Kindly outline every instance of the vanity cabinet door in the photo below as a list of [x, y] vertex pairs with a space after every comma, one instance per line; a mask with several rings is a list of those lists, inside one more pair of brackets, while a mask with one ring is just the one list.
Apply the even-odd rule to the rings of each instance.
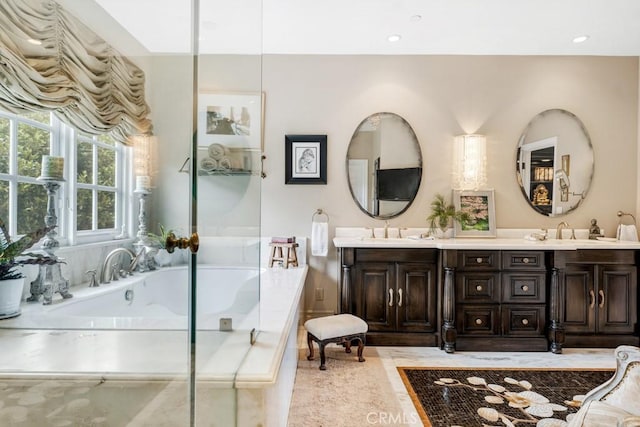
[[396, 303], [397, 323], [397, 331], [414, 332], [435, 332], [437, 327], [436, 264], [410, 263], [397, 263]]
[[585, 265], [571, 265], [566, 267], [562, 274], [563, 292], [562, 322], [567, 333], [584, 333], [595, 332], [595, 318], [596, 296], [593, 277], [593, 266]]
[[632, 266], [611, 266], [605, 265], [598, 268], [596, 300], [597, 308], [597, 329], [599, 333], [616, 334], [630, 334], [634, 332], [635, 326], [637, 320], [636, 267]]
[[355, 301], [356, 315], [366, 321], [369, 326], [369, 331], [391, 331], [395, 330], [395, 310], [396, 304], [394, 268], [394, 263], [376, 263], [364, 262], [356, 265]]

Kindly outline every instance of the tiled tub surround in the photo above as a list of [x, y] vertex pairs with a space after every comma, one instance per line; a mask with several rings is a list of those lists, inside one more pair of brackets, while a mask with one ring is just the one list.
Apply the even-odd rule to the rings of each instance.
[[[185, 380], [188, 372], [188, 336], [186, 330], [168, 329], [145, 330], [141, 329], [104, 329], [47, 329], [60, 320], [53, 315], [41, 317], [43, 321], [51, 320], [40, 328], [28, 326], [0, 329], [0, 338], [3, 350], [0, 354], [0, 393], [24, 386], [24, 380], [42, 380], [38, 387], [78, 381], [78, 391], [66, 393], [70, 398], [63, 405], [92, 406], [90, 400], [75, 401], [86, 389], [103, 383], [119, 387], [121, 381], [147, 382], [153, 391], [144, 393], [144, 404], [136, 417], [137, 422], [160, 426], [183, 425], [188, 411]], [[242, 422], [276, 426], [285, 424], [295, 375], [297, 351], [295, 342], [302, 290], [307, 272], [307, 266], [285, 269], [264, 269], [261, 274], [259, 313], [260, 332], [255, 343], [248, 351], [249, 331], [222, 332], [215, 330], [198, 330], [197, 337], [196, 370], [197, 374], [198, 417], [214, 414], [222, 420], [220, 425], [249, 425]], [[29, 405], [29, 399], [0, 409], [0, 416], [25, 413], [19, 406]], [[31, 308], [13, 321], [29, 323]], [[137, 394], [130, 396], [131, 405], [141, 405]], [[52, 309], [77, 301], [54, 302]], [[80, 292], [74, 298], [80, 300], [91, 289]], [[46, 404], [39, 393], [36, 400], [41, 404]], [[49, 309], [38, 304], [35, 309]], [[87, 382], [97, 382], [88, 387]]]
[[[549, 239], [542, 241], [525, 238], [538, 230], [498, 230], [497, 238], [468, 238], [424, 239], [418, 238], [426, 229], [403, 230], [401, 239], [396, 228], [387, 229], [389, 238], [371, 236], [371, 230], [362, 228], [337, 228], [333, 243], [339, 250], [341, 269], [339, 287], [340, 311], [358, 315], [369, 323], [368, 344], [373, 345], [413, 345], [442, 346], [448, 353], [455, 350], [550, 351], [561, 354], [563, 347], [614, 347], [621, 344], [638, 345], [637, 323], [637, 267], [640, 243], [610, 239], [588, 240], [588, 230], [576, 230], [577, 239], [555, 239], [553, 231]], [[375, 236], [384, 236], [384, 229], [375, 229]]]

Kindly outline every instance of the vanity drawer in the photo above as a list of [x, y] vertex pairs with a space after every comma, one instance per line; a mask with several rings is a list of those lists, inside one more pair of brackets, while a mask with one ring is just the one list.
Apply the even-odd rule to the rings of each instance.
[[459, 334], [464, 335], [497, 335], [499, 332], [500, 322], [499, 318], [500, 310], [498, 305], [459, 305], [457, 312], [457, 321]]
[[500, 302], [500, 273], [481, 273], [463, 272], [456, 274], [456, 294], [457, 302], [467, 303], [482, 302]]
[[534, 336], [543, 335], [545, 324], [545, 305], [502, 305], [503, 335], [516, 336]]
[[506, 272], [502, 274], [502, 302], [516, 302], [543, 303], [547, 300], [545, 298], [546, 282], [546, 273], [521, 272]]
[[544, 254], [543, 252], [533, 251], [503, 251], [502, 255], [503, 269], [508, 270], [522, 269], [531, 270], [545, 270]]
[[500, 260], [499, 251], [480, 251], [467, 250], [458, 252], [458, 265], [460, 270], [474, 271], [491, 270], [496, 270], [500, 268]]

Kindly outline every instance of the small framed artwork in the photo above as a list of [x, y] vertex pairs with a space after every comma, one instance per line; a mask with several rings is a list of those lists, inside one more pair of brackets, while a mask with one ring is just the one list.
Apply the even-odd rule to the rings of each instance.
[[461, 223], [456, 221], [455, 228], [455, 233], [456, 237], [496, 237], [496, 224], [494, 194], [493, 190], [470, 191], [454, 190], [454, 204], [456, 211], [461, 211], [468, 214], [469, 219]]
[[327, 184], [327, 135], [285, 135], [285, 184]]

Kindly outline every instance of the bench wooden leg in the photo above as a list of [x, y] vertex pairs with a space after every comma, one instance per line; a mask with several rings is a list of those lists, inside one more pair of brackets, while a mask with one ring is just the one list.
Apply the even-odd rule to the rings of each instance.
[[359, 337], [357, 338], [358, 342], [358, 351], [357, 349], [358, 361], [360, 362], [364, 362], [365, 360], [363, 356], [364, 342], [364, 337]]
[[307, 333], [307, 341], [309, 349], [309, 355], [307, 356], [307, 360], [314, 360], [314, 353], [313, 338], [311, 334], [309, 333]]
[[320, 365], [319, 369], [322, 370], [326, 370], [325, 360], [326, 362], [325, 355], [325, 344], [324, 342], [320, 342], [319, 344], [320, 354]]

